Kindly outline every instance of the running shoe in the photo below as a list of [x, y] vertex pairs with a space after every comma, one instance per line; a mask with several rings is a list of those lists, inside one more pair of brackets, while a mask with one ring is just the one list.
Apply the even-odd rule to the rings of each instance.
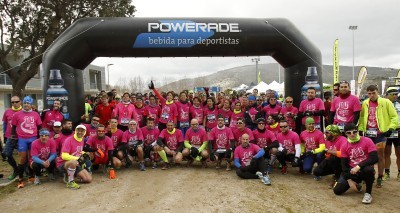
[[40, 179], [38, 176], [35, 176], [34, 181], [34, 185], [40, 185], [41, 184]]
[[17, 187], [19, 189], [24, 188], [25, 185], [24, 184], [23, 180], [19, 180]]
[[144, 163], [142, 161], [139, 166], [140, 166], [140, 171], [145, 171], [146, 170], [145, 167]]
[[158, 167], [157, 162], [153, 162], [152, 169], [157, 169]]
[[376, 186], [377, 188], [381, 188], [383, 185], [383, 180], [381, 177], [377, 179], [377, 183]]
[[260, 180], [261, 178], [262, 180], [263, 176], [262, 172], [258, 171], [257, 170], [256, 174]]
[[372, 198], [371, 194], [367, 193], [365, 193], [363, 198], [362, 203], [366, 204], [370, 204], [372, 202]]
[[320, 176], [314, 176], [314, 180], [318, 181], [321, 180], [322, 177]]
[[287, 174], [287, 166], [282, 166], [281, 171], [282, 174]]
[[269, 179], [268, 175], [266, 175], [262, 177], [261, 181], [266, 185], [271, 185], [270, 179]]
[[75, 190], [80, 188], [80, 184], [79, 186], [75, 181], [70, 181], [72, 182], [69, 182], [66, 184], [67, 188], [74, 189]]
[[164, 163], [162, 168], [160, 169], [165, 170], [166, 170], [170, 168], [170, 164], [168, 163]]
[[28, 183], [34, 183], [35, 179], [34, 177], [29, 177], [28, 179]]
[[9, 177], [8, 175], [8, 180], [13, 180], [19, 175], [15, 172], [13, 172]]
[[383, 180], [385, 181], [390, 180], [390, 173], [384, 173]]

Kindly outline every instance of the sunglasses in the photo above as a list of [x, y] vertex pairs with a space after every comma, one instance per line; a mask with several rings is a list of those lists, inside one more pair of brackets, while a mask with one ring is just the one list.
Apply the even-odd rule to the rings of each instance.
[[389, 95], [394, 96], [398, 95], [398, 93], [389, 93]]
[[11, 101], [12, 104], [19, 103], [21, 101]]
[[338, 91], [340, 89], [333, 89], [333, 91]]
[[239, 122], [236, 124], [245, 124], [243, 122]]
[[280, 126], [280, 128], [287, 128], [289, 126]]
[[92, 119], [92, 121], [100, 122], [99, 121], [101, 120], [97, 119]]
[[346, 131], [345, 134], [348, 135], [355, 134], [359, 131], [357, 130], [353, 130], [351, 131]]
[[135, 123], [131, 123], [128, 125], [138, 125]]
[[293, 101], [286, 101], [286, 103], [293, 103]]
[[105, 130], [99, 130], [96, 132], [101, 133], [105, 133]]
[[258, 125], [265, 125], [265, 123], [258, 123]]

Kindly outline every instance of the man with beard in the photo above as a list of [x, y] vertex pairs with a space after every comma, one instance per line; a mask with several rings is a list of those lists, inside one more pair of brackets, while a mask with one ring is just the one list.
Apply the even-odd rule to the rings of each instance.
[[302, 117], [302, 125], [306, 125], [305, 124], [306, 117], [314, 116], [313, 117], [315, 124], [315, 128], [321, 130], [322, 130], [322, 119], [321, 119], [324, 113], [325, 108], [322, 99], [316, 97], [316, 89], [313, 87], [309, 87], [307, 90], [307, 99], [301, 101], [299, 109], [299, 116]]
[[86, 128], [86, 133], [85, 137], [86, 139], [92, 136], [98, 135], [97, 134], [97, 126], [99, 125], [100, 119], [100, 115], [96, 114], [92, 116], [91, 123], [89, 124], [83, 124]]
[[130, 165], [132, 161], [134, 156], [138, 156], [139, 163], [139, 167], [140, 171], [145, 171], [144, 159], [143, 140], [143, 135], [140, 128], [138, 128], [137, 123], [135, 120], [131, 120], [128, 124], [129, 126], [128, 130], [124, 132], [122, 138], [122, 142], [125, 146], [124, 150], [125, 150], [124, 156], [125, 156], [127, 163], [128, 168], [129, 166]]
[[60, 111], [60, 104], [61, 104], [59, 100], [54, 100], [52, 108], [43, 111], [41, 117], [42, 123], [42, 127], [48, 129], [51, 133], [53, 130], [53, 123], [57, 121], [61, 122], [63, 120], [63, 116]]
[[72, 124], [72, 120], [70, 119], [63, 119], [62, 123], [58, 121], [53, 124], [54, 133], [52, 137], [53, 140], [55, 141], [57, 154], [60, 156], [60, 151], [62, 147], [63, 142], [69, 137], [73, 135]]
[[241, 145], [235, 148], [234, 155], [234, 163], [237, 169], [236, 173], [240, 178], [247, 179], [255, 179], [259, 178], [265, 185], [271, 185], [268, 174], [266, 168], [263, 155], [264, 155], [264, 150], [257, 145], [250, 142], [248, 134], [243, 134], [241, 139], [242, 143]]
[[241, 145], [242, 141], [241, 142], [243, 134], [247, 134], [249, 137], [250, 143], [255, 143], [254, 137], [252, 132], [249, 128], [245, 127], [244, 119], [242, 118], [238, 118], [237, 121], [237, 128], [234, 128], [232, 132], [233, 132], [234, 138], [236, 143], [235, 146], [236, 147], [240, 145]]
[[182, 156], [189, 157], [188, 165], [189, 165], [195, 160], [201, 161], [203, 167], [207, 167], [206, 161], [209, 156], [209, 154], [207, 150], [207, 146], [208, 142], [207, 133], [203, 128], [199, 127], [199, 121], [196, 119], [192, 119], [191, 122], [191, 128], [189, 128], [185, 136], [184, 145], [185, 147], [182, 152]]
[[329, 121], [330, 124], [335, 124], [343, 131], [344, 126], [349, 123], [357, 124], [359, 119], [361, 109], [361, 105], [357, 96], [351, 95], [350, 86], [347, 81], [341, 81], [339, 89], [339, 96], [333, 100], [330, 110]]
[[166, 151], [165, 152], [168, 157], [172, 157], [173, 161], [174, 161], [175, 165], [180, 165], [181, 162], [183, 157], [182, 155], [182, 151], [184, 142], [183, 134], [182, 134], [181, 130], [175, 128], [174, 123], [172, 120], [167, 122], [167, 126], [166, 129], [162, 130], [157, 141], [157, 144], [155, 148], [164, 162], [163, 170], [168, 169], [170, 165], [167, 157], [163, 157], [163, 154], [164, 155], [162, 151]]
[[230, 128], [225, 126], [225, 118], [221, 115], [217, 119], [218, 125], [212, 129], [208, 137], [209, 141], [210, 159], [213, 161], [217, 160], [217, 169], [221, 168], [222, 159], [226, 159], [227, 165], [226, 169], [227, 171], [231, 170], [232, 151], [234, 150], [235, 144], [233, 134]]

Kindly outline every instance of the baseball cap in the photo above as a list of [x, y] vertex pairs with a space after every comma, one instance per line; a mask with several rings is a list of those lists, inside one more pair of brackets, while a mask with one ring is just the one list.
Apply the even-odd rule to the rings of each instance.
[[307, 124], [314, 123], [314, 119], [312, 117], [308, 117], [307, 119], [306, 117], [305, 124]]
[[24, 96], [23, 103], [27, 103], [32, 104], [33, 102], [33, 98], [30, 96], [26, 96], [25, 98]]
[[399, 93], [399, 89], [395, 87], [388, 87], [386, 91], [388, 93]]
[[61, 122], [59, 121], [57, 121], [53, 123], [53, 126], [56, 127], [60, 127], [61, 126]]
[[86, 132], [86, 127], [83, 125], [81, 124], [77, 126], [76, 129], [80, 128], [85, 130]]
[[121, 96], [120, 95], [116, 95], [115, 98], [116, 99], [121, 99]]

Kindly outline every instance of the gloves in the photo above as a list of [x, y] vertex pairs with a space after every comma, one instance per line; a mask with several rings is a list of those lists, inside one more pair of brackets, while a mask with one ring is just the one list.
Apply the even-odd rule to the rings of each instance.
[[195, 147], [192, 146], [190, 149], [190, 157], [195, 158], [199, 155], [199, 150]]
[[305, 111], [304, 115], [308, 117], [313, 115], [313, 112], [309, 111]]
[[211, 152], [210, 155], [210, 159], [211, 161], [215, 161], [216, 159], [214, 152]]
[[205, 92], [208, 92], [209, 91], [209, 87], [203, 87]]
[[279, 114], [278, 117], [279, 120], [283, 120], [284, 118], [285, 117], [281, 114]]
[[113, 168], [111, 168], [109, 172], [109, 178], [112, 179], [116, 179], [116, 176], [115, 172]]
[[151, 88], [151, 90], [155, 89], [155, 87], [153, 81], [151, 81], [148, 86], [150, 90]]
[[85, 161], [86, 161], [84, 156], [82, 154], [78, 160], [77, 160], [80, 166], [82, 167], [85, 163]]
[[299, 157], [295, 157], [292, 163], [292, 167], [299, 167], [300, 161]]
[[314, 154], [312, 151], [306, 151], [304, 155], [306, 156], [310, 156]]
[[392, 133], [392, 132], [395, 130], [391, 128], [386, 132], [385, 132], [381, 134], [385, 137], [389, 137]]
[[104, 156], [105, 156], [103, 151], [99, 148], [100, 149], [97, 149], [96, 153], [95, 153], [97, 157], [104, 158]]

